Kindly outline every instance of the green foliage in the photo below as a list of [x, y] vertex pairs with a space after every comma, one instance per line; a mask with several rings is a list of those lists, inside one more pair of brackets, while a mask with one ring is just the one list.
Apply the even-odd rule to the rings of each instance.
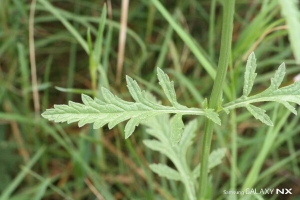
[[[216, 170], [211, 170], [209, 178], [203, 176], [199, 177], [201, 149], [204, 132], [204, 117], [199, 117], [195, 126], [197, 131], [190, 129], [189, 117], [183, 116], [182, 113], [162, 114], [140, 121], [148, 128], [136, 130], [136, 138], [124, 141], [120, 138], [118, 132], [122, 132], [122, 124], [111, 131], [104, 129], [93, 129], [93, 124], [81, 129], [63, 125], [48, 123], [39, 117], [33, 118], [32, 91], [38, 88], [41, 107], [43, 111], [62, 99], [73, 100], [73, 93], [100, 97], [105, 106], [111, 107], [103, 97], [100, 86], [122, 92], [122, 96], [130, 97], [129, 92], [125, 91], [115, 84], [114, 78], [120, 23], [121, 6], [113, 6], [113, 10], [102, 8], [96, 2], [75, 0], [65, 6], [52, 0], [38, 0], [34, 17], [35, 43], [38, 85], [31, 85], [29, 56], [34, 52], [28, 49], [28, 22], [30, 6], [27, 1], [3, 0], [0, 9], [1, 26], [0, 31], [1, 78], [0, 97], [0, 128], [1, 170], [0, 199], [107, 199], [187, 199], [200, 184], [195, 184], [188, 181], [182, 175], [189, 171], [194, 179], [203, 180], [213, 187], [207, 187], [209, 199], [225, 199], [229, 196], [220, 194], [223, 190], [242, 190], [246, 188], [281, 188], [285, 186], [298, 187], [281, 172], [296, 177], [300, 177], [299, 162], [299, 125], [300, 115], [290, 117], [290, 111], [297, 114], [293, 101], [280, 101], [288, 110], [276, 103], [250, 102], [236, 113], [233, 107], [228, 107], [230, 115], [222, 116], [222, 127], [214, 125], [214, 134], [206, 144], [211, 145], [213, 151], [207, 151], [209, 169], [213, 163], [218, 164], [226, 150], [226, 161]], [[202, 107], [206, 117], [219, 120], [217, 115], [209, 109], [210, 102], [203, 101], [210, 93], [216, 76], [220, 44], [225, 44], [220, 38], [220, 31], [224, 25], [220, 1], [177, 1], [171, 4], [165, 4], [158, 0], [130, 4], [126, 37], [126, 51], [123, 65], [125, 74], [130, 71], [139, 84], [143, 84], [163, 100], [163, 104], [174, 108], [180, 107], [171, 99], [175, 96], [181, 106], [196, 107], [203, 102]], [[299, 10], [294, 1], [285, 1], [256, 1], [250, 4], [246, 1], [237, 2], [235, 15], [234, 28], [235, 41], [232, 50], [228, 50], [232, 61], [227, 79], [219, 88], [223, 87], [224, 97], [229, 103], [220, 101], [216, 112], [227, 106], [239, 106], [235, 99], [236, 93], [243, 95], [243, 62], [252, 50], [261, 60], [257, 69], [262, 71], [246, 92], [245, 99], [240, 98], [241, 102], [249, 99], [259, 93], [272, 76], [271, 67], [282, 61], [289, 63], [285, 73], [290, 78], [299, 73], [299, 52], [297, 48], [299, 44]], [[156, 81], [156, 72], [152, 66], [164, 66], [176, 81], [176, 92], [166, 89], [166, 98]], [[179, 156], [164, 156], [141, 143], [145, 139], [152, 146], [167, 152], [176, 152]], [[258, 127], [249, 120], [250, 113], [275, 126], [262, 126]], [[146, 133], [151, 129], [163, 132], [157, 134], [166, 135], [168, 140], [162, 141], [166, 137], [154, 138]], [[136, 121], [129, 118], [125, 130], [126, 134], [136, 127]], [[277, 199], [276, 195], [261, 195], [249, 196], [249, 199]], [[147, 123], [154, 120], [165, 125], [157, 128]], [[291, 83], [284, 80], [278, 90]], [[250, 79], [255, 73], [255, 68], [247, 74]], [[145, 98], [156, 103], [146, 92]], [[299, 198], [296, 193], [286, 198]], [[239, 199], [239, 196], [229, 195], [233, 199]], [[186, 126], [182, 129], [182, 119]], [[172, 122], [176, 128], [172, 131]], [[170, 81], [166, 86], [173, 86]], [[159, 180], [156, 174], [163, 177]], [[42, 146], [46, 144], [46, 151]], [[166, 120], [161, 120], [165, 116]]]
[[287, 1], [283, 0], [279, 0], [278, 3], [280, 4], [281, 8], [281, 12], [284, 17], [285, 17], [288, 28], [287, 28], [291, 47], [297, 64], [300, 64], [300, 54], [299, 50], [300, 42], [299, 34], [300, 30], [300, 24], [299, 5], [298, 7], [299, 3], [297, 0], [291, 0]]
[[255, 71], [256, 67], [256, 59], [254, 53], [251, 53], [249, 57], [247, 62], [245, 75], [244, 80], [244, 85], [243, 92], [243, 96], [234, 101], [224, 105], [223, 108], [227, 113], [229, 110], [240, 107], [244, 107], [257, 119], [269, 126], [273, 126], [273, 123], [267, 114], [265, 114], [266, 111], [262, 109], [255, 106], [251, 105], [253, 103], [269, 101], [274, 101], [280, 103], [297, 116], [297, 113], [295, 109], [289, 102], [294, 103], [300, 105], [300, 82], [294, 82], [293, 84], [283, 87], [279, 88], [284, 78], [286, 72], [286, 68], [284, 62], [280, 65], [273, 78], [271, 78], [271, 85], [267, 89], [260, 93], [252, 96], [247, 96], [250, 94], [256, 75]]
[[[162, 163], [150, 165], [150, 169], [160, 176], [172, 180], [181, 181], [185, 186], [189, 199], [196, 199], [196, 180], [200, 175], [200, 163], [192, 170], [187, 164], [186, 156], [188, 147], [192, 144], [197, 126], [196, 121], [192, 121], [185, 127], [181, 117], [184, 115], [203, 115], [210, 119], [217, 124], [221, 123], [217, 113], [211, 109], [207, 109], [207, 99], [203, 103], [204, 109], [193, 108], [189, 108], [178, 103], [173, 81], [170, 81], [168, 75], [158, 68], [157, 75], [160, 84], [167, 98], [172, 106], [165, 106], [154, 100], [154, 98], [140, 88], [137, 82], [130, 77], [126, 76], [128, 90], [135, 102], [131, 102], [125, 101], [112, 94], [108, 89], [104, 88], [101, 89], [103, 100], [93, 99], [86, 95], [82, 95], [83, 104], [72, 102], [70, 101], [68, 105], [55, 105], [53, 109], [48, 109], [41, 115], [44, 117], [55, 122], [78, 122], [79, 127], [92, 122], [95, 130], [107, 124], [110, 129], [125, 120], [129, 120], [125, 127], [125, 138], [128, 138], [134, 131], [136, 126], [142, 123], [149, 127], [146, 132], [156, 138], [156, 140], [144, 140], [144, 144], [149, 148], [163, 154], [173, 162], [175, 169], [172, 168]], [[240, 107], [245, 107], [255, 118], [268, 125], [273, 127], [273, 123], [265, 110], [256, 106], [252, 105], [252, 103], [267, 101], [275, 101], [281, 103], [293, 113], [297, 114], [295, 108], [290, 105], [289, 102], [300, 104], [300, 82], [296, 82], [286, 87], [279, 88], [283, 80], [285, 73], [285, 65], [281, 64], [271, 80], [271, 85], [264, 91], [253, 96], [249, 96], [253, 87], [256, 76], [256, 59], [254, 53], [251, 53], [247, 61], [244, 79], [243, 95], [235, 101], [224, 105], [222, 109], [228, 112], [232, 109]], [[208, 170], [213, 167], [221, 163], [221, 159], [225, 156], [226, 148], [213, 151], [208, 158]], [[171, 119], [167, 114], [175, 114]]]
[[[146, 146], [151, 149], [159, 152], [164, 155], [171, 160], [175, 167], [174, 169], [166, 165], [161, 163], [157, 164], [150, 164], [150, 169], [159, 175], [159, 176], [167, 178], [171, 180], [180, 181], [184, 184], [188, 195], [189, 195], [189, 199], [196, 199], [196, 180], [199, 176], [199, 172], [200, 164], [199, 164], [192, 170], [186, 156], [189, 148], [193, 142], [194, 137], [198, 126], [196, 120], [193, 120], [187, 124], [183, 130], [182, 137], [178, 145], [172, 146], [173, 142], [173, 138], [169, 136], [172, 134], [173, 125], [172, 124], [176, 116], [170, 119], [168, 115], [161, 115], [146, 121], [142, 123], [147, 126], [146, 132], [152, 136], [157, 139], [147, 140], [143, 141]], [[209, 169], [210, 169], [221, 163], [221, 159], [225, 156], [226, 149], [222, 148], [214, 151], [210, 154], [209, 159]]]
[[203, 115], [211, 119], [216, 123], [220, 125], [220, 120], [217, 113], [216, 113], [211, 109], [188, 108], [182, 105], [177, 102], [176, 95], [173, 82], [170, 81], [168, 76], [159, 68], [157, 69], [159, 82], [163, 89], [168, 99], [173, 106], [166, 106], [153, 102], [151, 99], [147, 98], [146, 92], [141, 90], [141, 89], [135, 80], [128, 76], [126, 78], [128, 90], [135, 102], [131, 102], [125, 101], [112, 94], [108, 89], [102, 88], [102, 93], [104, 100], [94, 99], [86, 95], [82, 95], [83, 104], [81, 104], [70, 101], [68, 105], [54, 105], [54, 108], [46, 110], [42, 115], [46, 119], [56, 122], [68, 122], [66, 123], [78, 122], [79, 128], [88, 123], [94, 123], [93, 128], [97, 129], [107, 124], [110, 129], [116, 125], [126, 120], [129, 120], [125, 128], [125, 138], [128, 138], [132, 134], [135, 129], [141, 122], [157, 115], [171, 113], [175, 114], [175, 115], [172, 121], [172, 136], [174, 144], [178, 143], [180, 139], [182, 130], [184, 126], [182, 120], [182, 115]]

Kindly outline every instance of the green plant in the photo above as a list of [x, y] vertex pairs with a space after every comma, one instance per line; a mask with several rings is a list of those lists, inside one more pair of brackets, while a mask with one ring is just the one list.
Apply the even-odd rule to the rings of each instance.
[[[173, 84], [162, 70], [157, 68], [159, 82], [172, 106], [164, 106], [157, 102], [148, 94], [140, 89], [136, 81], [128, 76], [126, 77], [128, 89], [132, 97], [137, 102], [127, 102], [113, 95], [109, 90], [102, 88], [103, 101], [96, 98], [94, 100], [86, 95], [82, 95], [83, 104], [81, 104], [70, 101], [68, 105], [55, 105], [53, 109], [48, 109], [41, 115], [47, 119], [56, 122], [66, 122], [70, 123], [78, 121], [79, 128], [88, 123], [94, 123], [93, 128], [96, 129], [102, 127], [107, 124], [110, 129], [119, 123], [128, 120], [125, 129], [125, 138], [129, 137], [137, 126], [141, 123], [151, 124], [150, 119], [156, 116], [166, 114], [175, 114], [170, 120], [163, 118], [158, 118], [156, 124], [151, 126], [153, 130], [146, 131], [160, 140], [160, 142], [156, 141], [145, 141], [146, 146], [154, 150], [159, 151], [167, 156], [176, 166], [178, 172], [164, 165], [152, 165], [151, 169], [159, 174], [169, 178], [173, 177], [173, 180], [181, 180], [185, 185], [190, 199], [196, 199], [195, 189], [196, 189], [195, 181], [199, 174], [197, 170], [199, 167], [192, 173], [184, 158], [187, 151], [187, 147], [191, 144], [196, 126], [195, 122], [185, 129], [182, 120], [182, 115], [203, 115], [210, 119], [215, 123], [220, 125], [220, 120], [217, 113], [210, 109], [188, 108], [179, 104], [176, 99], [176, 95]], [[224, 150], [219, 150], [218, 153], [212, 153], [210, 168], [214, 166], [225, 154]], [[159, 124], [160, 122], [165, 127], [160, 129]], [[181, 140], [182, 134], [184, 134], [184, 139]]]
[[108, 89], [104, 88], [101, 89], [104, 101], [97, 99], [93, 99], [86, 95], [82, 95], [82, 100], [84, 104], [81, 104], [70, 101], [68, 106], [66, 105], [55, 105], [53, 109], [49, 109], [41, 115], [44, 117], [55, 122], [66, 122], [71, 123], [79, 120], [78, 126], [80, 127], [88, 123], [94, 123], [93, 128], [96, 129], [102, 127], [107, 124], [110, 129], [122, 121], [129, 120], [125, 128], [125, 138], [128, 138], [133, 132], [136, 126], [138, 126], [140, 122], [147, 120], [152, 117], [163, 114], [175, 114], [172, 121], [172, 144], [174, 145], [179, 142], [184, 124], [183, 126], [182, 117], [184, 115], [204, 115], [220, 125], [220, 120], [217, 113], [210, 109], [188, 108], [178, 103], [176, 98], [176, 94], [174, 89], [173, 82], [169, 82], [169, 77], [160, 69], [158, 67], [158, 76], [159, 82], [172, 106], [164, 106], [155, 102], [148, 97], [146, 92], [141, 90], [136, 81], [135, 81], [129, 76], [126, 77], [128, 89], [132, 97], [137, 102], [127, 102], [113, 95]]
[[[128, 120], [125, 129], [125, 138], [130, 136], [138, 124], [143, 124], [147, 127], [146, 132], [158, 140], [144, 140], [144, 144], [149, 148], [167, 156], [174, 165], [174, 169], [163, 163], [150, 165], [151, 169], [156, 173], [171, 180], [181, 181], [184, 185], [189, 199], [196, 199], [197, 188], [200, 188], [199, 198], [210, 198], [210, 194], [206, 194], [209, 181], [207, 176], [210, 168], [220, 163], [225, 154], [225, 148], [218, 149], [210, 152], [214, 124], [220, 124], [221, 120], [218, 115], [223, 111], [227, 113], [231, 111], [232, 122], [236, 108], [244, 107], [256, 118], [266, 124], [271, 126], [277, 117], [272, 116], [272, 121], [261, 106], [255, 106], [251, 104], [266, 101], [275, 101], [281, 103], [296, 115], [296, 110], [288, 102], [299, 104], [298, 82], [286, 87], [279, 88], [285, 73], [285, 66], [281, 65], [271, 80], [271, 86], [266, 90], [256, 95], [249, 96], [256, 76], [255, 70], [256, 62], [254, 54], [250, 54], [247, 63], [242, 97], [228, 103], [223, 104], [221, 96], [223, 88], [226, 96], [233, 90], [224, 82], [230, 57], [234, 1], [224, 4], [224, 13], [222, 45], [218, 70], [216, 71], [189, 34], [182, 29], [157, 0], [151, 1], [167, 20], [170, 25], [184, 41], [211, 77], [216, 80], [210, 101], [205, 100], [202, 104], [202, 109], [186, 107], [178, 103], [173, 83], [163, 71], [158, 68], [157, 73], [160, 85], [172, 106], [163, 106], [147, 93], [141, 90], [136, 81], [129, 77], [126, 78], [129, 91], [135, 102], [127, 102], [113, 95], [108, 89], [102, 88], [98, 95], [100, 99], [93, 99], [87, 95], [82, 95], [83, 104], [71, 102], [67, 105], [56, 105], [54, 109], [50, 109], [43, 113], [44, 117], [57, 122], [67, 121], [68, 123], [79, 121], [79, 126], [89, 123], [94, 123], [94, 128], [98, 128], [107, 124], [110, 129], [122, 121]], [[89, 94], [97, 95], [97, 70], [101, 71], [99, 80], [104, 87], [109, 88], [105, 70], [103, 66], [97, 66], [101, 61], [100, 57], [103, 30], [105, 19], [104, 8], [101, 19], [98, 32], [93, 30], [97, 38], [94, 50], [91, 44], [91, 37], [89, 31], [87, 42], [80, 35], [66, 20], [75, 16], [55, 8], [45, 0], [38, 1], [51, 11], [68, 29], [79, 42], [89, 55], [92, 90]], [[182, 119], [183, 115], [199, 115], [207, 117], [202, 149], [201, 165], [193, 165], [187, 157], [187, 150], [193, 142], [199, 124], [194, 120], [184, 126]], [[80, 152], [74, 147], [70, 148], [54, 131], [47, 126], [46, 132], [50, 132], [55, 139], [74, 157], [76, 167], [81, 166], [76, 163], [85, 163], [81, 156], [84, 147], [82, 137], [79, 142]], [[260, 152], [259, 162], [255, 162], [255, 166], [248, 175], [243, 187], [251, 187], [257, 179], [258, 172], [268, 151], [269, 144]], [[82, 168], [87, 171], [90, 177], [95, 178], [90, 167], [82, 164]], [[270, 134], [273, 130], [269, 128], [267, 140], [274, 141], [275, 136]], [[7, 198], [13, 190], [9, 188], [2, 198]], [[97, 179], [93, 179], [98, 188], [104, 188]], [[48, 180], [39, 179], [43, 185], [49, 185]], [[289, 115], [285, 114], [281, 121], [275, 124], [281, 124]], [[198, 97], [197, 101], [201, 103], [201, 94], [197, 93]], [[88, 24], [86, 18], [76, 17], [81, 20]], [[277, 134], [280, 127], [275, 125]], [[235, 188], [235, 183], [231, 183], [231, 187]], [[222, 120], [222, 127], [227, 125]], [[172, 75], [179, 75], [173, 71]], [[235, 157], [231, 161], [233, 166]], [[22, 178], [26, 171], [22, 171]], [[66, 141], [70, 140], [64, 135]], [[200, 183], [196, 183], [199, 177]], [[18, 185], [14, 182], [14, 188]], [[231, 171], [235, 172], [234, 166]], [[90, 22], [99, 22], [96, 20]]]
[[[251, 53], [248, 59], [244, 79], [243, 96], [232, 102], [220, 106], [218, 110], [193, 108], [188, 108], [178, 103], [173, 84], [165, 73], [161, 69], [157, 68], [159, 82], [172, 106], [164, 106], [154, 100], [152, 96], [141, 90], [136, 81], [127, 76], [127, 86], [132, 97], [137, 102], [127, 102], [113, 95], [109, 90], [102, 88], [103, 100], [93, 99], [86, 95], [82, 95], [83, 104], [77, 103], [70, 101], [68, 105], [55, 105], [53, 109], [48, 109], [41, 115], [47, 119], [56, 122], [78, 122], [79, 127], [89, 123], [94, 123], [93, 128], [97, 129], [107, 124], [110, 129], [119, 123], [128, 120], [125, 130], [125, 138], [128, 138], [133, 132], [136, 126], [142, 123], [150, 127], [146, 132], [160, 140], [144, 140], [145, 145], [151, 149], [158, 151], [165, 155], [174, 163], [176, 170], [162, 164], [153, 164], [149, 167], [161, 176], [174, 180], [179, 180], [184, 183], [190, 199], [196, 199], [196, 180], [199, 176], [200, 164], [192, 172], [185, 159], [187, 148], [191, 145], [196, 127], [196, 121], [189, 123], [184, 129], [184, 124], [182, 121], [182, 115], [203, 115], [220, 126], [220, 120], [217, 113], [223, 110], [227, 113], [231, 110], [240, 107], [245, 107], [255, 118], [268, 125], [273, 126], [272, 122], [264, 110], [250, 104], [254, 103], [268, 101], [275, 101], [282, 104], [293, 113], [296, 114], [295, 108], [288, 103], [289, 102], [300, 104], [300, 81], [285, 87], [279, 88], [285, 74], [285, 64], [281, 64], [271, 81], [270, 87], [258, 94], [248, 97], [253, 86], [256, 75], [255, 71], [256, 67], [256, 61], [254, 53]], [[217, 164], [225, 154], [224, 148], [211, 153], [208, 164], [208, 170]], [[165, 114], [175, 114], [170, 120]], [[206, 108], [206, 103], [203, 104]]]
[[[175, 136], [171, 141], [171, 123], [178, 120], [180, 113], [162, 114], [142, 120], [139, 128], [135, 129], [134, 136], [124, 140], [125, 123], [118, 124], [111, 131], [106, 128], [93, 129], [93, 123], [78, 129], [77, 124], [54, 124], [35, 114], [39, 112], [37, 105], [44, 111], [54, 104], [70, 101], [80, 102], [77, 95], [81, 93], [95, 97], [106, 103], [101, 91], [101, 85], [124, 100], [131, 101], [124, 77], [121, 85], [117, 85], [114, 76], [120, 25], [121, 1], [104, 1], [114, 5], [106, 11], [99, 4], [105, 2], [77, 0], [71, 1], [39, 0], [35, 1], [1, 0], [0, 15], [0, 127], [1, 174], [0, 200], [49, 199], [90, 199], [123, 200], [127, 199], [186, 200], [195, 196], [218, 200], [229, 199], [299, 199], [298, 190], [293, 190], [293, 195], [279, 196], [275, 194], [235, 195], [224, 195], [223, 190], [239, 191], [248, 188], [296, 188], [300, 175], [299, 160], [300, 150], [299, 125], [300, 115], [293, 116], [289, 110], [295, 112], [292, 101], [286, 101], [285, 96], [280, 94], [287, 91], [287, 87], [270, 87], [269, 81], [273, 75], [273, 68], [285, 62], [287, 80], [282, 81], [282, 86], [290, 85], [292, 77], [299, 73], [299, 40], [299, 9], [295, 1], [238, 1], [234, 13], [234, 29], [227, 39], [221, 39], [222, 21], [226, 20], [224, 27], [232, 21], [225, 18], [221, 9], [228, 1], [180, 1], [146, 0], [131, 1], [128, 10], [126, 49], [124, 56], [123, 71], [137, 81], [143, 89], [152, 93], [167, 107], [173, 107], [156, 83], [158, 66], [174, 80], [177, 101], [182, 105], [208, 110], [212, 103], [203, 100], [210, 95], [213, 82], [217, 83], [217, 68], [220, 44], [230, 44], [233, 35], [232, 49], [224, 51], [229, 59], [226, 80], [223, 84], [223, 103], [219, 97], [216, 110], [223, 126], [213, 124], [213, 135], [204, 133], [206, 115], [182, 116], [185, 125], [179, 143]], [[259, 75], [250, 94], [243, 95], [244, 72], [246, 60], [253, 50], [259, 62], [256, 70]], [[266, 99], [270, 100], [270, 93], [283, 103], [272, 102], [266, 103], [260, 101]], [[266, 126], [248, 112], [247, 107], [265, 122], [274, 126]], [[28, 24], [32, 34], [30, 42], [35, 51], [28, 47]], [[36, 71], [29, 60], [29, 55], [36, 58]], [[154, 103], [161, 105], [146, 92], [145, 98]], [[261, 96], [255, 95], [268, 88]], [[276, 73], [285, 70], [282, 65]], [[209, 169], [222, 161], [222, 165]], [[33, 83], [35, 72], [38, 81]], [[208, 153], [201, 153], [202, 146]], [[201, 181], [201, 193], [197, 181]], [[35, 90], [35, 105], [32, 96]], [[133, 99], [133, 104], [140, 104]]]

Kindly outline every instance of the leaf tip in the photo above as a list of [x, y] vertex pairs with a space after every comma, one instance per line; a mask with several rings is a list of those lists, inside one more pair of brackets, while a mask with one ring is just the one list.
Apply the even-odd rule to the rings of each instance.
[[127, 74], [125, 78], [126, 78], [127, 85], [128, 84], [132, 81], [134, 80], [129, 76]]
[[255, 53], [252, 51], [249, 56], [250, 58], [250, 56], [254, 56], [255, 58]]
[[157, 67], [157, 71], [158, 73], [162, 73], [164, 71], [159, 67]]
[[46, 115], [47, 116], [46, 114], [47, 110], [42, 113], [41, 114], [42, 117], [46, 119], [47, 119]]
[[279, 69], [284, 70], [286, 69], [285, 63], [283, 62], [279, 67]]
[[125, 139], [127, 139], [132, 135], [133, 131], [126, 131], [125, 129]]

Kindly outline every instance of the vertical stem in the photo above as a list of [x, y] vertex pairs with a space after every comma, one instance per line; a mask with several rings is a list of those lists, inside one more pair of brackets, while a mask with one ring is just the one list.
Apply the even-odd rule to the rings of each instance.
[[[227, 0], [223, 2], [223, 22], [221, 42], [220, 56], [218, 66], [216, 77], [210, 99], [209, 103], [209, 107], [217, 110], [218, 106], [221, 101], [223, 86], [225, 80], [230, 56], [233, 26], [234, 6], [235, 0]], [[204, 200], [206, 195], [208, 178], [208, 160], [210, 151], [212, 135], [213, 133], [214, 123], [210, 120], [206, 118], [204, 137], [202, 143], [202, 152], [200, 173], [199, 186], [199, 192], [200, 200]]]

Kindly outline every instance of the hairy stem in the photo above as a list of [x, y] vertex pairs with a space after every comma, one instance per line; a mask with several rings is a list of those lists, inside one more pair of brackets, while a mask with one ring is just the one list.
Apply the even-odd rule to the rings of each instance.
[[[216, 110], [220, 102], [221, 102], [222, 92], [228, 66], [230, 56], [233, 26], [234, 6], [235, 0], [228, 0], [223, 2], [223, 24], [221, 42], [220, 56], [218, 66], [216, 77], [210, 99], [209, 103], [209, 107]], [[214, 122], [206, 118], [204, 137], [202, 143], [202, 152], [200, 173], [199, 186], [199, 194], [200, 200], [204, 200], [206, 195], [208, 178], [208, 160], [210, 151], [212, 136], [213, 132]]]

